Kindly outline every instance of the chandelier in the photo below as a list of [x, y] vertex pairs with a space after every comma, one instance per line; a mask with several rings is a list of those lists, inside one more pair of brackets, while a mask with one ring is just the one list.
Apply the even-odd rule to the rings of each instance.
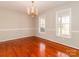
[[34, 4], [36, 3], [33, 1], [32, 0], [32, 4], [31, 7], [27, 8], [27, 14], [33, 17], [37, 16], [38, 14], [38, 10]]

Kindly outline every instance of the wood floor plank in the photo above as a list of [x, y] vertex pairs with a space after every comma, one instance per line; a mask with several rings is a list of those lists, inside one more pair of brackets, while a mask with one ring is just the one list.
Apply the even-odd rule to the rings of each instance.
[[69, 57], [72, 56], [70, 57], [74, 56], [75, 57], [79, 56], [79, 50], [77, 49], [72, 48], [64, 45], [49, 41], [38, 37], [32, 36], [33, 37], [29, 37], [21, 38], [13, 40], [2, 42], [0, 42], [0, 57]]

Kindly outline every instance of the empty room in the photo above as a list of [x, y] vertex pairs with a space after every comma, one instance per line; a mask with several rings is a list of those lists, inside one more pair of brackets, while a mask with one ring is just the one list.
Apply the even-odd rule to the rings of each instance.
[[79, 1], [0, 1], [0, 57], [79, 57], [79, 22]]

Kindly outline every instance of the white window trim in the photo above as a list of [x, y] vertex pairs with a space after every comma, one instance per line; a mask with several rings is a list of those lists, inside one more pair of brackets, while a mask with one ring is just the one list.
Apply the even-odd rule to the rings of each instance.
[[[38, 24], [39, 22], [38, 27], [38, 32], [44, 34], [46, 32], [41, 32], [40, 27], [41, 29], [40, 24], [40, 19], [45, 19], [45, 17], [39, 17]], [[45, 28], [46, 26], [46, 20], [45, 22]], [[46, 30], [45, 29], [45, 31], [46, 31]]]
[[[66, 38], [71, 38], [71, 8], [67, 8], [69, 9], [64, 9], [56, 12], [56, 35], [57, 37]], [[63, 35], [58, 36], [57, 29], [58, 24], [57, 26], [58, 16], [58, 14], [67, 10], [68, 10], [70, 11], [69, 15], [70, 13], [69, 17], [70, 15], [70, 25], [69, 23], [70, 29], [69, 27], [70, 31], [69, 29], [70, 33], [70, 36], [69, 37], [61, 36]], [[61, 33], [60, 32], [60, 34], [61, 34]]]

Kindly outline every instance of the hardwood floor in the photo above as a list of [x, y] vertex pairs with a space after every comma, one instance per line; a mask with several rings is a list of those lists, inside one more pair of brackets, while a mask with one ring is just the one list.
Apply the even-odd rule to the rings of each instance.
[[79, 55], [79, 50], [69, 47], [63, 45], [53, 42], [43, 39], [40, 39], [42, 38], [31, 36], [33, 37], [28, 37], [17, 39], [4, 42], [1, 42], [0, 45], [0, 57], [46, 57], [44, 56], [49, 57], [49, 56], [52, 57], [66, 57], [73, 56], [78, 57]]

